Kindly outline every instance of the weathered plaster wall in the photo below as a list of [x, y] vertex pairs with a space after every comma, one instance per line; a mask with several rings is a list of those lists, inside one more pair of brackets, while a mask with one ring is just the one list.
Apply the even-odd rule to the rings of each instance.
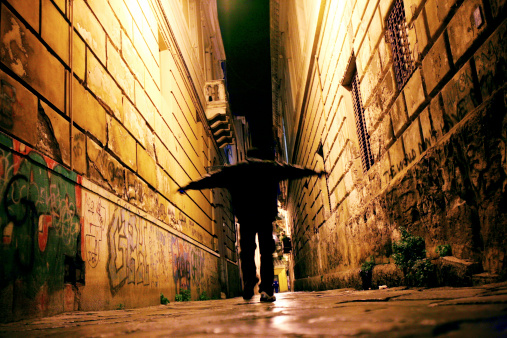
[[[177, 188], [205, 174], [207, 166], [221, 163], [225, 158], [199, 116], [204, 116], [204, 99], [202, 89], [207, 76], [220, 76], [220, 52], [210, 39], [198, 46], [189, 42], [191, 33], [215, 35], [210, 24], [213, 2], [192, 2], [192, 15], [209, 20], [201, 27], [186, 22], [179, 2], [169, 6], [172, 21], [160, 14], [162, 10], [157, 1], [91, 0], [74, 0], [72, 15], [69, 0], [5, 0], [0, 3], [0, 127], [2, 166], [0, 192], [0, 227], [4, 240], [0, 251], [2, 319], [15, 319], [27, 315], [46, 315], [71, 309], [96, 309], [159, 304], [160, 291], [170, 299], [183, 289], [190, 289], [195, 300], [202, 291], [217, 298], [237, 276], [228, 279], [226, 263], [237, 265], [235, 241], [228, 240], [222, 230], [223, 224], [234, 234], [234, 225], [227, 192], [215, 192], [222, 197], [215, 197], [211, 191], [193, 191], [186, 195], [177, 194]], [[214, 202], [224, 205], [218, 216], [214, 209]], [[204, 65], [203, 54], [208, 58], [208, 70]], [[226, 243], [221, 252], [218, 243]]]
[[[292, 182], [289, 188], [289, 215], [293, 227], [296, 286], [312, 289], [360, 285], [357, 272], [362, 262], [373, 256], [378, 263], [391, 263], [391, 244], [400, 237], [398, 229], [401, 225], [425, 239], [428, 257], [434, 258], [436, 245], [451, 244], [455, 257], [474, 260], [487, 272], [505, 277], [507, 272], [505, 234], [507, 230], [505, 188], [506, 181], [505, 128], [505, 63], [507, 57], [504, 40], [507, 26], [504, 1], [436, 1], [404, 0], [410, 47], [416, 68], [407, 84], [399, 89], [394, 78], [393, 57], [385, 35], [386, 18], [393, 1], [323, 1], [321, 30], [307, 30], [307, 36], [316, 35], [314, 46], [300, 45], [301, 55], [308, 55], [312, 47], [316, 51], [314, 60], [307, 56], [309, 67], [303, 71], [307, 79], [300, 84], [293, 82], [292, 62], [299, 21], [289, 17], [284, 35], [285, 72], [291, 75], [284, 77], [285, 99], [294, 98], [295, 111], [301, 113], [296, 135], [287, 136], [296, 140], [289, 152], [298, 163], [313, 167], [324, 166], [329, 174], [323, 181], [316, 178]], [[367, 172], [363, 173], [350, 89], [340, 85], [346, 71], [351, 69], [350, 62], [354, 62], [358, 77], [367, 130], [375, 163]], [[383, 269], [391, 275], [391, 284], [402, 282], [398, 272], [387, 264]], [[294, 121], [291, 106], [285, 108], [286, 120]], [[322, 156], [317, 152], [322, 143]], [[350, 58], [353, 50], [356, 59]]]

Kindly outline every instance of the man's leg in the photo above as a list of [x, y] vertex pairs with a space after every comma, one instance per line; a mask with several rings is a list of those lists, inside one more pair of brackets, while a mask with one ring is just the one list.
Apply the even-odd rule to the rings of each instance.
[[268, 221], [264, 221], [263, 223], [258, 225], [259, 226], [259, 230], [258, 234], [259, 238], [259, 246], [261, 258], [260, 257], [261, 263], [260, 271], [261, 277], [261, 283], [259, 287], [259, 291], [263, 291], [267, 293], [268, 296], [272, 296], [273, 294], [274, 265], [273, 264], [273, 253], [275, 249], [275, 245], [273, 237], [272, 222]]
[[254, 292], [253, 290], [258, 281], [256, 274], [255, 258], [254, 258], [256, 246], [255, 241], [255, 237], [256, 233], [253, 225], [246, 222], [244, 222], [239, 225], [240, 231], [240, 246], [241, 270], [242, 270], [244, 286], [243, 291], [243, 298], [247, 300], [251, 298]]

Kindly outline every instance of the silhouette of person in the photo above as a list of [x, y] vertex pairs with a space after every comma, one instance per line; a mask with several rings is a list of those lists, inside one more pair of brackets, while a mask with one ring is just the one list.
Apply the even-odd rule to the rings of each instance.
[[[259, 291], [261, 295], [261, 301], [270, 302], [276, 300], [273, 294], [273, 281], [274, 277], [273, 254], [275, 247], [272, 224], [275, 220], [278, 213], [277, 205], [278, 189], [278, 181], [274, 176], [262, 175], [262, 172], [253, 172], [248, 177], [244, 177], [241, 184], [233, 184], [228, 187], [231, 195], [233, 210], [239, 222], [241, 267], [244, 283], [243, 299], [247, 300], [251, 299], [254, 293], [254, 288], [258, 281], [254, 257], [256, 247], [255, 236], [258, 236], [260, 255], [260, 272], [261, 282], [259, 286]], [[247, 158], [267, 159], [261, 150], [255, 148], [247, 150]]]
[[264, 302], [272, 302], [276, 300], [273, 290], [274, 271], [273, 260], [273, 253], [275, 249], [272, 224], [275, 220], [278, 213], [277, 199], [278, 195], [278, 181], [288, 179], [295, 179], [315, 175], [321, 175], [325, 173], [306, 168], [279, 162], [270, 159], [269, 153], [260, 149], [254, 148], [248, 150], [246, 160], [233, 165], [225, 165], [222, 169], [204, 176], [180, 188], [178, 192], [183, 193], [188, 190], [208, 189], [218, 187], [227, 188], [231, 194], [232, 206], [239, 223], [241, 268], [243, 275], [244, 286], [243, 291], [243, 299], [250, 300], [254, 294], [254, 288], [259, 280], [256, 274], [256, 268], [254, 259], [256, 247], [255, 237], [258, 237], [260, 256], [260, 273], [261, 281], [259, 288], [261, 296], [260, 300]]

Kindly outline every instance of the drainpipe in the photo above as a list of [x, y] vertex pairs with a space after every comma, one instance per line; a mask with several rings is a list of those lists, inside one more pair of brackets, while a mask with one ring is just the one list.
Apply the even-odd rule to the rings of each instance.
[[73, 33], [74, 29], [73, 14], [73, 0], [69, 0], [69, 9], [70, 31], [69, 54], [69, 65], [70, 69], [69, 82], [69, 88], [68, 93], [69, 97], [68, 99], [69, 103], [68, 108], [69, 106], [70, 128], [70, 168], [73, 172], [73, 164], [74, 160], [73, 151], [74, 144], [73, 139], [73, 98], [72, 100], [73, 92]]
[[69, 109], [70, 125], [69, 129], [70, 141], [70, 170], [74, 170], [74, 116], [72, 112], [72, 85], [74, 77], [74, 71], [72, 65], [72, 59], [74, 55], [74, 0], [69, 0], [69, 14], [70, 26], [70, 30], [69, 53], [69, 66], [70, 70], [69, 81]]

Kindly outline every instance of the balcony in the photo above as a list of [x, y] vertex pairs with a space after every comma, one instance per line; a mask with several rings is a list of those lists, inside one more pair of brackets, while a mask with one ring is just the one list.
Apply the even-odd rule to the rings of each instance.
[[207, 81], [204, 88], [204, 92], [206, 100], [206, 106], [205, 111], [208, 122], [217, 145], [222, 148], [229, 144], [234, 144], [235, 136], [233, 123], [233, 119], [231, 114], [224, 80]]

